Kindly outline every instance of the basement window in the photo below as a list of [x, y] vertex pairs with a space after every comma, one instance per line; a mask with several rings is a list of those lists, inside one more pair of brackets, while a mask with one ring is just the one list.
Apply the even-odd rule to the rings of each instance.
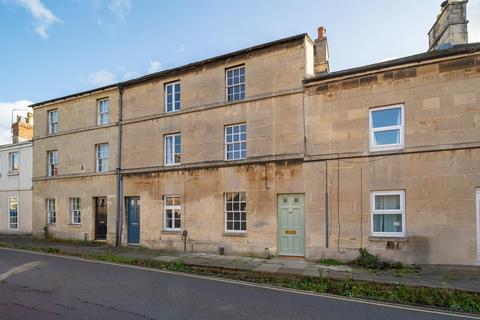
[[19, 152], [17, 151], [15, 152], [13, 152], [9, 153], [9, 173], [17, 173], [19, 169]]
[[381, 151], [402, 149], [404, 146], [404, 106], [403, 105], [396, 105], [371, 109], [370, 112], [370, 151]]
[[97, 125], [105, 125], [109, 123], [109, 99], [102, 99], [97, 101]]
[[47, 210], [47, 223], [50, 224], [55, 224], [56, 222], [56, 208], [55, 199], [48, 199], [46, 200]]
[[376, 192], [372, 192], [371, 197], [372, 223], [372, 236], [378, 236], [385, 237], [392, 236], [392, 237], [405, 235], [405, 191], [378, 191]]
[[16, 197], [10, 197], [8, 198], [9, 212], [9, 229], [13, 230], [17, 230], [19, 229], [18, 222], [18, 198]]
[[247, 137], [247, 126], [244, 122], [244, 124], [239, 124], [227, 126], [225, 128], [225, 160], [239, 160], [246, 159]]
[[71, 219], [71, 223], [74, 224], [81, 224], [81, 213], [80, 198], [70, 198], [70, 203]]
[[104, 144], [100, 144], [96, 145], [96, 172], [107, 172], [108, 170], [108, 157], [109, 159], [108, 143], [102, 143]]
[[164, 196], [164, 226], [165, 230], [170, 231], [179, 231], [181, 228], [181, 200], [179, 196]]
[[246, 232], [246, 192], [237, 192], [235, 193], [225, 193], [224, 197], [225, 199], [225, 232]]
[[59, 175], [58, 174], [58, 153], [56, 150], [52, 150], [47, 152], [47, 176], [51, 176], [50, 177]]
[[226, 69], [226, 87], [227, 101], [234, 101], [241, 100], [245, 98], [245, 66], [238, 66], [230, 69]]
[[58, 111], [56, 110], [51, 110], [49, 111], [48, 112], [48, 134], [56, 134], [58, 131]]
[[181, 88], [180, 81], [176, 81], [178, 82], [169, 83], [165, 85], [165, 109], [167, 113], [170, 112], [180, 111], [181, 105]]
[[177, 165], [181, 164], [181, 134], [173, 134], [169, 135], [166, 135], [164, 139], [165, 150], [165, 165]]

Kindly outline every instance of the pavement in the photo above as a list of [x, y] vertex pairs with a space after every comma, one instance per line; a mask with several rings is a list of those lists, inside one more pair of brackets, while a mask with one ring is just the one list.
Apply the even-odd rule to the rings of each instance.
[[103, 243], [58, 241], [51, 241], [25, 236], [0, 235], [0, 243], [6, 243], [10, 245], [23, 245], [57, 249], [72, 254], [78, 254], [101, 255], [106, 253], [131, 258], [149, 259], [164, 262], [181, 262], [189, 265], [211, 267], [232, 270], [240, 270], [253, 271], [271, 274], [284, 274], [315, 277], [324, 277], [338, 279], [352, 279], [385, 283], [417, 285], [430, 287], [455, 289], [474, 292], [480, 292], [480, 267], [470, 266], [425, 265], [420, 266], [420, 270], [411, 271], [385, 270], [374, 270], [346, 265], [329, 266], [316, 261], [282, 258], [264, 259], [252, 257], [222, 255], [191, 252], [167, 252], [159, 250], [152, 250], [144, 248], [128, 247], [113, 248]]
[[142, 320], [171, 319], [227, 319], [231, 320], [242, 319], [323, 319], [334, 320], [367, 319], [371, 320], [384, 319], [438, 320], [451, 319], [480, 319], [474, 316], [455, 314], [447, 312], [328, 296], [211, 278], [165, 272], [160, 270], [148, 269], [125, 265], [110, 264], [93, 260], [89, 261], [71, 257], [53, 256], [39, 253], [0, 248], [0, 319], [46, 319], [50, 320], [63, 319], [138, 319]]

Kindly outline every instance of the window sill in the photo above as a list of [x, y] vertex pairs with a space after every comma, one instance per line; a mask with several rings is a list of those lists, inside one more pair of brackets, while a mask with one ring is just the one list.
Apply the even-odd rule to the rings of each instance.
[[396, 151], [405, 149], [405, 146], [403, 145], [399, 145], [395, 146], [375, 147], [370, 147], [369, 151], [373, 153], [381, 152]]
[[386, 242], [390, 241], [399, 242], [407, 242], [409, 241], [409, 237], [407, 236], [370, 236], [369, 239], [369, 241], [376, 242]]
[[17, 171], [11, 171], [13, 172], [8, 172], [8, 176], [14, 176], [19, 175], [19, 172]]
[[247, 232], [231, 232], [225, 231], [223, 234], [223, 236], [230, 237], [246, 237], [248, 236]]
[[81, 223], [69, 223], [68, 225], [72, 227], [81, 227], [82, 226]]
[[180, 230], [162, 230], [161, 233], [163, 235], [181, 235], [182, 233], [182, 231]]

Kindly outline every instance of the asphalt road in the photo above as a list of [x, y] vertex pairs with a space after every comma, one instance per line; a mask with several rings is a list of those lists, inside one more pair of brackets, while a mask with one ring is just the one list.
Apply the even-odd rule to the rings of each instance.
[[418, 310], [407, 309], [378, 304], [372, 304], [349, 300], [342, 300], [321, 296], [304, 294], [261, 287], [143, 269], [32, 253], [0, 249], [0, 319], [182, 319], [326, 319], [330, 320], [367, 319], [463, 319], [453, 315], [439, 314]]

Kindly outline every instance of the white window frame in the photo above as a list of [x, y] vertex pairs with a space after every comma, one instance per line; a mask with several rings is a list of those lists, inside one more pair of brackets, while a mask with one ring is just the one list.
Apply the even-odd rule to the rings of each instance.
[[[246, 192], [226, 192], [228, 193], [224, 193], [224, 229], [225, 233], [247, 233], [248, 228], [247, 223], [247, 197]], [[239, 210], [237, 211], [233, 210], [229, 211], [227, 211], [227, 196], [230, 194], [243, 194], [245, 197], [245, 199], [242, 198], [240, 202], [240, 206], [242, 202], [245, 202], [245, 211], [243, 211], [239, 208]], [[236, 212], [240, 213], [240, 215], [244, 212], [245, 214], [245, 230], [235, 230], [234, 227], [234, 222], [238, 220], [233, 219], [231, 220], [233, 224], [233, 226], [232, 224], [233, 229], [228, 229], [227, 227], [228, 217], [228, 213], [230, 212], [234, 215]], [[240, 227], [243, 220], [240, 217]]]
[[[55, 224], [56, 222], [56, 199], [52, 198], [48, 198], [46, 199], [47, 215], [47, 224], [50, 225]], [[51, 210], [52, 208], [51, 204], [53, 204], [53, 210]]]
[[[105, 98], [97, 100], [97, 124], [98, 126], [103, 125], [107, 125], [109, 122], [109, 98]], [[102, 107], [104, 102], [106, 102], [107, 111], [102, 111], [101, 107]], [[106, 118], [106, 120], [104, 123], [104, 119]]]
[[[8, 157], [8, 172], [11, 173], [16, 173], [19, 171], [20, 167], [20, 152], [18, 151], [12, 151], [14, 152], [9, 152]], [[16, 170], [13, 166], [14, 162], [12, 158], [16, 154], [18, 163], [17, 162], [17, 166]]]
[[[225, 93], [226, 101], [229, 102], [240, 101], [245, 99], [246, 97], [246, 70], [245, 65], [240, 65], [238, 66], [237, 66], [225, 69]], [[245, 81], [234, 84], [229, 85], [228, 82], [229, 77], [228, 76], [228, 72], [231, 71], [237, 70], [238, 69], [243, 69], [244, 71], [244, 80]], [[231, 87], [241, 86], [242, 85], [244, 86], [243, 97], [238, 99], [229, 99], [229, 95], [228, 90]]]
[[[109, 150], [109, 144], [107, 143], [102, 143], [101, 144], [97, 144], [95, 147], [96, 173], [108, 172]], [[106, 146], [106, 157], [100, 158], [100, 150], [102, 146]], [[100, 163], [102, 167], [100, 169]]]
[[[58, 133], [58, 111], [57, 109], [47, 110], [48, 133], [49, 134], [54, 134]], [[52, 121], [52, 114], [55, 114], [55, 121]]]
[[[182, 226], [182, 215], [181, 204], [182, 200], [180, 196], [178, 195], [167, 195], [165, 196], [164, 197], [164, 230], [169, 231], [180, 231]], [[180, 205], [167, 205], [167, 198], [179, 198], [180, 200]], [[178, 228], [175, 227], [175, 210], [178, 210], [180, 215], [180, 227]], [[167, 218], [167, 210], [170, 210], [168, 209], [172, 210], [172, 227], [168, 227]]]
[[[166, 113], [170, 113], [179, 112], [181, 109], [181, 84], [179, 80], [174, 82], [166, 83], [164, 86], [164, 101], [165, 109], [164, 109]], [[168, 112], [168, 96], [171, 95], [172, 97], [172, 110]], [[180, 94], [180, 99], [178, 100], [179, 104], [179, 106], [177, 110], [175, 106], [177, 101], [175, 98], [176, 93]], [[175, 85], [179, 84], [179, 91], [177, 92], [175, 91]], [[172, 87], [172, 93], [168, 95], [168, 87]]]
[[[58, 151], [56, 150], [49, 150], [51, 151], [47, 151], [47, 176], [51, 177], [59, 175], [58, 174]], [[52, 162], [51, 161], [51, 155], [54, 155], [53, 159], [56, 161]]]
[[[243, 160], [247, 159], [247, 152], [248, 128], [246, 123], [237, 123], [239, 124], [228, 125], [224, 127], [224, 157], [226, 161], [234, 161]], [[240, 158], [236, 158], [228, 159], [228, 145], [240, 144], [240, 147], [242, 143], [245, 143], [245, 157], [242, 157], [241, 153], [242, 149], [240, 149]], [[238, 126], [239, 128], [240, 140], [238, 141], [227, 142], [227, 128], [232, 128], [232, 136], [234, 130], [233, 128]], [[241, 126], [245, 124], [245, 140], [241, 140]]]
[[[182, 148], [182, 142], [181, 133], [176, 133], [174, 134], [169, 134], [164, 136], [164, 165], [167, 166], [172, 166], [179, 165], [181, 164]], [[173, 148], [172, 153], [173, 158], [172, 159], [173, 162], [169, 163], [167, 155], [168, 155], [167, 151], [167, 140], [168, 138], [172, 138], [172, 142], [171, 147]], [[176, 153], [175, 146], [175, 140], [178, 135], [180, 138], [180, 153]], [[176, 155], [180, 155], [180, 161], [176, 163]]]
[[70, 204], [71, 222], [73, 224], [81, 224], [81, 198], [77, 197], [74, 197], [70, 198]]
[[[391, 191], [377, 191], [371, 192], [370, 206], [371, 212], [371, 235], [375, 237], [404, 237], [406, 233], [406, 223], [405, 200], [405, 190], [393, 190]], [[393, 214], [402, 214], [402, 232], [374, 232], [374, 214], [380, 214], [384, 215]], [[400, 195], [400, 209], [396, 210], [375, 210], [375, 197], [383, 195]]]
[[[8, 197], [8, 229], [11, 230], [19, 230], [19, 206], [18, 197], [17, 197], [11, 196], [13, 197]], [[13, 224], [17, 225], [16, 226], [15, 228], [12, 228], [12, 224], [11, 205], [11, 200], [12, 200], [15, 199], [16, 201], [17, 206], [16, 211], [15, 221]]]
[[[405, 123], [404, 110], [404, 104], [395, 104], [397, 105], [392, 105], [381, 107], [370, 108], [369, 113], [369, 139], [370, 151], [379, 151], [398, 150], [404, 148], [404, 127]], [[399, 125], [381, 127], [377, 128], [373, 128], [373, 112], [378, 111], [392, 109], [396, 109], [400, 107], [401, 117], [401, 124]], [[391, 131], [393, 130], [399, 130], [400, 141], [399, 143], [389, 144], [376, 145], [374, 135], [376, 132]]]

